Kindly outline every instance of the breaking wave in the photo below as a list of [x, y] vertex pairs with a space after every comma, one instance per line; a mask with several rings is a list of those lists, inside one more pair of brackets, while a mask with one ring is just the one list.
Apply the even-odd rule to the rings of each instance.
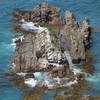
[[[34, 72], [36, 73], [32, 73], [34, 74], [34, 78], [28, 78], [24, 80], [24, 83], [28, 85], [28, 86], [32, 88], [37, 86], [40, 87], [45, 86], [51, 89], [52, 88], [62, 87], [66, 86], [70, 86], [77, 83], [77, 77], [76, 80], [72, 81], [69, 81], [68, 83], [68, 78], [67, 77], [63, 78], [57, 78], [59, 77], [55, 78], [52, 78], [49, 74], [48, 72]], [[17, 75], [19, 75], [23, 77], [28, 73], [17, 73]], [[61, 83], [64, 81], [67, 81], [65, 83]]]

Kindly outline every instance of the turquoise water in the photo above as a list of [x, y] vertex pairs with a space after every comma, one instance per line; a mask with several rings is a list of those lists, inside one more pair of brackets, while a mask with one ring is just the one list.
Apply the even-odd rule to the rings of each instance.
[[[86, 17], [90, 18], [91, 24], [94, 27], [99, 27], [100, 29], [100, 0], [0, 0], [0, 74], [1, 74], [8, 71], [8, 67], [11, 65], [9, 61], [13, 57], [14, 51], [11, 46], [13, 35], [10, 30], [11, 30], [11, 28], [12, 24], [9, 22], [8, 21], [11, 17], [7, 14], [11, 12], [13, 8], [29, 9], [33, 8], [37, 5], [44, 1], [49, 3], [57, 7], [60, 7], [61, 9], [61, 15], [64, 16], [64, 12], [67, 10], [71, 10], [76, 16], [78, 20], [82, 22], [85, 16]], [[100, 97], [100, 85], [99, 87], [100, 80], [100, 76], [96, 75], [99, 73], [100, 73], [100, 33], [98, 32], [95, 33], [94, 42], [94, 46], [92, 49], [92, 50], [94, 53], [97, 60], [97, 61], [93, 63], [95, 67], [95, 75], [88, 79], [94, 86], [96, 89], [96, 90], [89, 92], [91, 95], [99, 95]], [[0, 86], [0, 100], [22, 100], [22, 95], [23, 97], [25, 93], [24, 92], [20, 90], [16, 90], [9, 84], [7, 79], [1, 76], [0, 77], [0, 82], [6, 82], [7, 84], [3, 86]], [[47, 97], [46, 95], [45, 100], [50, 96]]]

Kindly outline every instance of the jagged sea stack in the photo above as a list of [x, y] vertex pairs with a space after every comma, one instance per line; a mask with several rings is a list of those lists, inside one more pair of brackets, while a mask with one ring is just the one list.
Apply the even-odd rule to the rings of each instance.
[[89, 19], [86, 18], [83, 23], [84, 24], [80, 24], [78, 21], [77, 22], [75, 17], [70, 11], [66, 11], [65, 15], [65, 19], [66, 23], [64, 26], [63, 31], [65, 38], [66, 36], [66, 41], [69, 52], [72, 58], [73, 63], [76, 63], [77, 64], [81, 62], [81, 61], [85, 61], [86, 59], [86, 50], [90, 48], [90, 42], [91, 32], [91, 28], [89, 23]]
[[89, 24], [89, 20], [86, 18], [82, 24], [76, 21], [75, 16], [69, 11], [67, 11], [65, 15], [65, 19], [61, 18], [60, 13], [60, 9], [58, 8], [53, 7], [50, 5], [46, 3], [43, 3], [31, 10], [23, 11], [19, 9], [15, 9], [16, 12], [11, 13], [12, 16], [13, 14], [13, 19], [10, 21], [16, 22], [15, 26], [14, 24], [13, 27], [13, 32], [17, 33], [15, 41], [16, 44], [14, 61], [15, 67], [15, 71], [18, 72], [45, 72], [56, 73], [56, 75], [63, 76], [66, 74], [66, 70], [68, 69], [69, 71], [69, 65], [67, 60], [65, 54], [64, 50], [61, 45], [60, 34], [63, 34], [64, 37], [65, 35], [66, 43], [63, 44], [68, 46], [67, 47], [67, 48], [71, 56], [73, 63], [79, 63], [86, 60], [86, 50], [90, 48], [90, 42], [91, 32], [91, 28]]
[[[17, 13], [19, 13], [20, 19], [18, 19], [17, 24], [13, 27], [13, 31], [18, 32], [16, 33], [21, 33], [21, 36], [17, 37], [16, 41], [15, 42], [16, 44], [14, 61], [15, 67], [15, 71], [18, 72], [42, 72], [40, 71], [47, 72], [57, 72], [57, 71], [63, 74], [65, 71], [66, 73], [66, 68], [68, 68], [68, 64], [65, 56], [61, 49], [61, 45], [60, 40], [58, 34], [54, 29], [49, 26], [51, 25], [55, 25], [55, 21], [56, 23], [59, 18], [61, 20], [59, 7], [57, 8], [53, 7], [48, 4], [42, 3], [44, 4], [41, 4], [32, 10], [30, 11], [21, 11], [17, 9]], [[46, 23], [48, 26], [49, 27], [43, 27]], [[14, 21], [15, 19], [15, 15], [13, 19]], [[38, 25], [40, 25], [41, 23], [42, 27]], [[17, 18], [19, 18], [18, 15]], [[21, 38], [22, 37], [24, 38]], [[60, 75], [61, 77], [61, 74]]]

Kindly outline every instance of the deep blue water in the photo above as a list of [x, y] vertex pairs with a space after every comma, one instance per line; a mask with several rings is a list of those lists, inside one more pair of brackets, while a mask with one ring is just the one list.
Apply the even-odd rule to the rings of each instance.
[[[11, 18], [11, 17], [7, 14], [11, 12], [13, 8], [30, 9], [34, 8], [37, 5], [44, 1], [49, 3], [57, 7], [60, 7], [61, 9], [61, 15], [64, 16], [64, 12], [67, 10], [71, 10], [76, 16], [78, 20], [82, 22], [82, 20], [86, 17], [90, 18], [91, 24], [91, 26], [100, 28], [100, 0], [0, 0], [0, 74], [1, 74], [8, 71], [8, 67], [10, 66], [10, 62], [9, 62], [12, 57], [13, 57], [14, 51], [10, 45], [12, 42], [13, 35], [10, 30], [11, 30], [11, 23], [7, 21]], [[100, 87], [99, 82], [100, 84], [100, 77], [96, 75], [99, 73], [100, 73], [100, 34], [99, 32], [95, 33], [94, 42], [94, 48], [93, 46], [92, 50], [94, 53], [97, 60], [98, 61], [93, 63], [95, 67], [95, 73], [93, 77], [88, 80], [93, 84], [96, 89], [95, 91], [91, 91], [90, 94], [95, 95], [99, 95], [100, 97]], [[9, 84], [5, 85], [7, 86], [0, 86], [0, 100], [22, 100], [22, 96], [24, 95], [24, 92], [20, 90], [16, 90]], [[7, 82], [8, 80], [0, 76], [0, 82]], [[48, 98], [46, 97], [45, 97], [46, 99]]]

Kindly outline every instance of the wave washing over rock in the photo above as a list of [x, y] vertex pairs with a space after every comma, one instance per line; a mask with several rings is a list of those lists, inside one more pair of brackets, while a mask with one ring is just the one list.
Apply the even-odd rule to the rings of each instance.
[[[19, 9], [17, 8], [13, 10], [16, 10], [10, 14], [14, 16], [13, 17], [11, 21], [15, 23], [13, 26], [12, 30], [15, 34], [16, 32], [16, 37], [13, 41], [14, 43], [15, 44], [11, 45], [15, 47], [15, 55], [13, 60], [15, 71], [17, 74], [25, 77], [28, 76], [28, 78], [25, 78], [25, 84], [26, 84], [31, 87], [39, 86], [43, 86], [44, 85], [50, 88], [61, 87], [66, 86], [70, 86], [73, 84], [78, 83], [78, 80], [82, 80], [85, 73], [83, 69], [78, 67], [80, 66], [78, 65], [85, 63], [87, 60], [86, 52], [91, 46], [90, 40], [92, 39], [92, 34], [91, 29], [88, 18], [85, 18], [85, 19], [82, 24], [78, 22], [73, 14], [69, 11], [68, 10], [65, 14], [65, 18], [61, 18], [60, 13], [60, 9], [52, 6], [46, 3], [43, 3], [33, 9], [25, 11]], [[61, 83], [62, 81], [66, 81], [62, 84]]]

